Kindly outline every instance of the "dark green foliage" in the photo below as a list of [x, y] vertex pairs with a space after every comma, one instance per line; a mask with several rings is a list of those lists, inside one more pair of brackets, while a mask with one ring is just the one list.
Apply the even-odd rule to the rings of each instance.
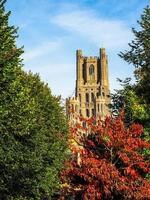
[[67, 130], [66, 123], [62, 108], [59, 105], [59, 99], [52, 96], [47, 86], [42, 83], [37, 75], [27, 74], [22, 72], [13, 83], [10, 90], [13, 93], [9, 94], [11, 102], [6, 105], [2, 105], [5, 110], [5, 116], [1, 115], [1, 123], [2, 127], [1, 132], [1, 152], [0, 156], [1, 164], [1, 191], [1, 195], [6, 195], [5, 198], [16, 197], [21, 197], [29, 199], [43, 199], [52, 195], [59, 187], [59, 180], [58, 178], [60, 169], [62, 168], [62, 164], [65, 158], [67, 136], [66, 134]]
[[16, 47], [16, 43], [15, 41], [17, 37], [17, 29], [13, 26], [9, 26], [8, 23], [8, 19], [11, 13], [10, 12], [6, 13], [5, 12], [4, 6], [5, 0], [0, 0], [0, 91], [4, 90], [8, 86], [9, 88], [9, 81], [12, 81], [15, 75], [16, 66], [18, 70], [18, 68], [21, 64], [21, 61], [20, 56], [23, 52], [23, 50], [22, 48], [18, 48]]
[[123, 87], [123, 89], [122, 90], [118, 90], [112, 97], [113, 103], [113, 110], [114, 110], [116, 114], [120, 109], [124, 108], [125, 110], [127, 124], [130, 123], [134, 122], [138, 122], [140, 123], [146, 128], [150, 127], [150, 8], [148, 5], [144, 10], [144, 11], [139, 22], [138, 23], [140, 26], [139, 30], [132, 29], [135, 37], [133, 41], [129, 43], [129, 47], [130, 47], [128, 51], [122, 52], [120, 53], [120, 57], [122, 58], [130, 64], [133, 64], [135, 67], [135, 71], [134, 71], [136, 79], [136, 83], [133, 85], [130, 84], [130, 80], [128, 78], [124, 81], [120, 81]]
[[141, 16], [141, 20], [137, 22], [140, 26], [140, 29], [138, 30], [132, 29], [135, 37], [133, 41], [130, 43], [129, 44], [130, 49], [131, 50], [120, 53], [120, 56], [126, 61], [134, 65], [136, 69], [135, 71], [135, 75], [137, 80], [136, 89], [137, 94], [142, 98], [144, 98], [148, 104], [149, 106], [150, 104], [150, 8], [148, 5], [144, 10], [143, 14]]
[[149, 108], [145, 101], [136, 94], [135, 85], [131, 85], [130, 82], [130, 78], [128, 78], [123, 81], [119, 79], [118, 80], [120, 83], [122, 87], [122, 89], [118, 90], [116, 90], [115, 94], [112, 94], [112, 103], [110, 106], [114, 115], [118, 115], [121, 110], [124, 109], [125, 113], [125, 122], [127, 126], [128, 126], [133, 123], [139, 123], [143, 125], [144, 126], [150, 126], [150, 115], [148, 111]]
[[52, 96], [51, 92], [48, 87], [40, 79], [38, 75], [34, 75], [31, 73], [25, 73], [22, 69], [20, 56], [23, 52], [22, 48], [17, 48], [15, 43], [17, 31], [13, 26], [8, 26], [8, 18], [10, 13], [5, 14], [4, 5], [5, 1], [0, 0], [0, 199], [5, 200], [14, 200], [51, 199], [60, 186], [59, 181], [59, 173], [66, 157], [67, 141], [67, 127], [63, 109], [60, 106], [60, 102], [58, 97]]

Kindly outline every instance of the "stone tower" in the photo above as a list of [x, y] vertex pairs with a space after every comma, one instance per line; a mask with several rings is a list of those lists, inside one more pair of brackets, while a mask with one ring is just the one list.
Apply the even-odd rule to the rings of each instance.
[[[92, 117], [93, 116], [97, 118], [98, 117], [104, 118], [107, 115], [109, 115], [109, 110], [107, 105], [110, 103], [110, 91], [109, 87], [108, 68], [108, 59], [104, 48], [101, 48], [99, 53], [99, 57], [87, 57], [83, 56], [82, 51], [83, 50], [77, 50], [76, 53], [76, 82], [75, 97], [67, 99], [66, 104], [67, 102], [67, 114], [69, 118], [71, 121], [75, 120], [76, 116], [82, 115], [83, 117], [88, 118]], [[70, 109], [74, 111], [70, 113]]]

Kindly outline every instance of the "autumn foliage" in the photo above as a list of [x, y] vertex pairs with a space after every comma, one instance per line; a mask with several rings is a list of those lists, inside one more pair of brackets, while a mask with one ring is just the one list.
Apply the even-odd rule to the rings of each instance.
[[[137, 200], [146, 199], [144, 200], [150, 199], [150, 183], [145, 177], [149, 170], [148, 158], [143, 157], [141, 153], [142, 149], [150, 147], [150, 144], [142, 140], [143, 129], [141, 125], [137, 124], [132, 124], [130, 127], [126, 128], [123, 120], [123, 116], [122, 114], [115, 119], [111, 117], [107, 118], [103, 121], [99, 120], [96, 126], [92, 118], [89, 120], [81, 119], [81, 123], [76, 125], [72, 130], [71, 133], [72, 140], [76, 141], [76, 145], [71, 143], [71, 148], [73, 155], [71, 160], [66, 165], [66, 169], [62, 172], [61, 176], [63, 184], [62, 185], [62, 192], [61, 199], [67, 199], [71, 197], [78, 200], [83, 199], [83, 200], [118, 199], [132, 199]], [[84, 129], [81, 125], [82, 122], [86, 123], [86, 127]], [[79, 152], [80, 154], [80, 158], [76, 159]]]

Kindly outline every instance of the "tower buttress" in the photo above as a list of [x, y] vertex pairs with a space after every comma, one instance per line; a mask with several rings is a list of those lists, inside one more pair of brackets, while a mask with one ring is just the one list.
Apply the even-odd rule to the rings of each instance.
[[108, 60], [107, 56], [105, 52], [105, 48], [101, 48], [100, 51], [100, 55], [101, 69], [101, 85], [106, 87], [109, 88], [109, 84], [108, 73]]
[[77, 68], [76, 66], [77, 72], [77, 80], [78, 82], [82, 82], [83, 81], [82, 70], [82, 63], [83, 65], [82, 60], [82, 50], [77, 50], [76, 53], [76, 62]]
[[77, 92], [77, 88], [81, 85], [82, 85], [83, 81], [83, 61], [82, 54], [82, 50], [77, 50], [76, 53], [76, 78], [77, 76], [76, 83], [76, 96], [78, 96]]

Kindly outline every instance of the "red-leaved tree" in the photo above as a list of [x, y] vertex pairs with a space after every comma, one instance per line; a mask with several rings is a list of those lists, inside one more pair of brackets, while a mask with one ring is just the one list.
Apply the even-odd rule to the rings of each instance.
[[[149, 148], [150, 144], [149, 144], [141, 139], [143, 129], [141, 125], [137, 124], [132, 124], [130, 127], [126, 128], [123, 121], [123, 116], [120, 115], [118, 118], [106, 118], [104, 122], [100, 120], [95, 126], [92, 119], [87, 120], [81, 119], [87, 125], [84, 129], [79, 123], [71, 130], [72, 139], [75, 140], [77, 145], [71, 145], [72, 152], [74, 156], [66, 165], [66, 169], [61, 173], [62, 183], [62, 190], [61, 199], [69, 199], [69, 197], [78, 200], [82, 199], [85, 200], [104, 200], [117, 199], [121, 200], [123, 199], [146, 200], [150, 199], [150, 183], [145, 177], [149, 170], [149, 165], [148, 158], [144, 158], [141, 153], [143, 148]], [[76, 157], [76, 153], [81, 153], [77, 163]]]

